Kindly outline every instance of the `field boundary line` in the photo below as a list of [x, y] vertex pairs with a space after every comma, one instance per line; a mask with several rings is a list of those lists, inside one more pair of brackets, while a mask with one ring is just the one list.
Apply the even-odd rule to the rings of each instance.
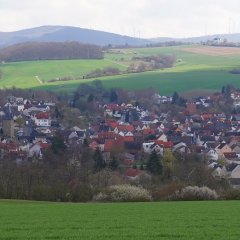
[[105, 58], [104, 60], [109, 62], [114, 63], [121, 66], [126, 67], [130, 67], [128, 65], [119, 63], [115, 61]]

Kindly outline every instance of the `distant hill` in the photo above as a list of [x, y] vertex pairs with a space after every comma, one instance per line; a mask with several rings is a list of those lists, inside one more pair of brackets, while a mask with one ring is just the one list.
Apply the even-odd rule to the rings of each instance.
[[8, 46], [15, 44], [27, 42], [61, 42], [72, 41], [103, 46], [110, 45], [123, 45], [127, 44], [133, 46], [143, 46], [149, 44], [162, 43], [169, 42], [198, 43], [204, 41], [212, 40], [217, 37], [224, 39], [225, 38], [230, 42], [240, 42], [240, 33], [230, 34], [219, 34], [204, 36], [189, 38], [176, 38], [162, 37], [149, 39], [145, 39], [137, 38], [101, 31], [75, 27], [65, 26], [43, 26], [39, 27], [28, 29], [12, 32], [0, 32], [0, 48]]
[[26, 43], [21, 43], [9, 46], [5, 48], [0, 48], [0, 61], [10, 62], [23, 61], [46, 60], [56, 60], [77, 59], [103, 59], [104, 55], [102, 51], [101, 47], [94, 45], [87, 44], [83, 44], [78, 42], [28, 42]]
[[35, 28], [29, 29], [12, 32], [0, 32], [0, 47], [4, 47], [15, 44], [19, 43], [28, 42], [32, 42], [36, 41], [41, 42], [56, 42], [75, 41], [83, 43], [93, 44], [102, 46], [110, 44], [115, 45], [124, 45], [126, 44], [135, 46], [144, 45], [150, 42], [149, 40], [130, 37], [112, 33], [75, 27], [61, 26], [42, 26]]

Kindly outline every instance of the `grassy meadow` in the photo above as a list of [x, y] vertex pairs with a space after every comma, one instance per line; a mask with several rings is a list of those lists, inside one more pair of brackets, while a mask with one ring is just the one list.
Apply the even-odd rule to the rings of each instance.
[[87, 240], [97, 240], [101, 239], [108, 240], [150, 240], [163, 239], [170, 240], [174, 239], [183, 240], [237, 240], [240, 238], [239, 223], [240, 201], [197, 202], [172, 202], [150, 203], [134, 203], [112, 204], [74, 204], [14, 201], [0, 201], [0, 240], [28, 240], [57, 239], [76, 240], [80, 239]]
[[[16, 86], [22, 88], [35, 88], [56, 91], [72, 91], [81, 83], [86, 82], [90, 82], [95, 79], [82, 79], [66, 81], [48, 82], [49, 79], [67, 76], [71, 76], [75, 78], [80, 78], [86, 74], [98, 68], [102, 68], [110, 66], [116, 67], [122, 70], [126, 69], [128, 65], [132, 63], [132, 56], [145, 56], [161, 54], [170, 54], [175, 56], [179, 60], [174, 67], [170, 69], [161, 70], [136, 74], [128, 74], [116, 76], [97, 78], [103, 81], [104, 85], [109, 88], [114, 87], [119, 87], [127, 89], [139, 89], [152, 88], [156, 89], [163, 94], [172, 94], [173, 91], [186, 92], [200, 89], [219, 90], [223, 85], [230, 84], [240, 87], [240, 75], [229, 74], [229, 70], [240, 67], [240, 53], [226, 55], [222, 54], [210, 55], [212, 54], [194, 53], [187, 50], [190, 48], [194, 48], [194, 46], [179, 46], [177, 47], [147, 48], [115, 50], [105, 54], [105, 60], [73, 60], [51, 61], [41, 61], [10, 63], [6, 63], [0, 66], [3, 72], [3, 77], [0, 81], [0, 88]], [[36, 75], [40, 78], [42, 83], [37, 80]]]

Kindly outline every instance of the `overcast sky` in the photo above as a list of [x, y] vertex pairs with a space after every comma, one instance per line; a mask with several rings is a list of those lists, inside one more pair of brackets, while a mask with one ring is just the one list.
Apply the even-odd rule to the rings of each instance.
[[143, 37], [186, 37], [220, 33], [236, 32], [240, 32], [240, 0], [142, 0], [0, 0], [0, 31], [11, 31], [16, 30], [44, 25], [61, 25], [74, 26], [108, 31], [132, 36]]

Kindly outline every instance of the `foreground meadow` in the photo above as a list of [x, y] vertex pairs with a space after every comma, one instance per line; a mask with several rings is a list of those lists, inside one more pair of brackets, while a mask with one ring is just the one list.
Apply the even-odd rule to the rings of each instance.
[[181, 239], [183, 240], [192, 239], [196, 240], [201, 239], [235, 240], [240, 239], [239, 220], [240, 222], [240, 202], [236, 201], [202, 202], [173, 202], [151, 203], [134, 203], [112, 204], [75, 204], [53, 203], [21, 202], [22, 201], [0, 201], [0, 240], [18, 239], [25, 240], [32, 239], [36, 240], [49, 239], [76, 239], [93, 240], [97, 239], [126, 240], [136, 239], [140, 240], [171, 239]]

